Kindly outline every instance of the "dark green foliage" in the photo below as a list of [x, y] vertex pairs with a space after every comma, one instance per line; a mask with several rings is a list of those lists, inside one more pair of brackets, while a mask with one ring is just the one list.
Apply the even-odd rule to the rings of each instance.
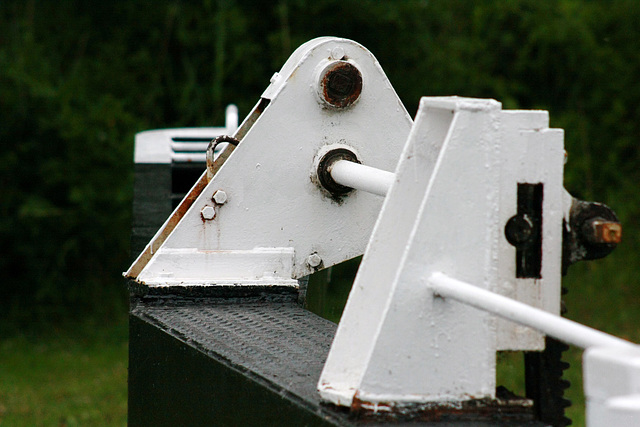
[[331, 35], [352, 38], [373, 51], [411, 113], [415, 112], [420, 95], [456, 95], [497, 98], [508, 108], [543, 108], [551, 111], [552, 125], [565, 128], [568, 157], [567, 188], [580, 197], [608, 202], [618, 211], [625, 226], [625, 244], [638, 249], [636, 220], [640, 214], [640, 198], [636, 195], [640, 174], [637, 140], [640, 130], [640, 3], [634, 0], [608, 1], [428, 1], [282, 0], [277, 2], [225, 1], [41, 2], [30, 0], [22, 2], [0, 2], [0, 165], [2, 184], [0, 239], [6, 249], [0, 261], [0, 312], [62, 314], [70, 307], [116, 311], [126, 299], [120, 273], [128, 267], [133, 135], [138, 131], [161, 127], [217, 125], [223, 123], [224, 105], [234, 101], [245, 115], [268, 84], [269, 79], [297, 46], [316, 36]]

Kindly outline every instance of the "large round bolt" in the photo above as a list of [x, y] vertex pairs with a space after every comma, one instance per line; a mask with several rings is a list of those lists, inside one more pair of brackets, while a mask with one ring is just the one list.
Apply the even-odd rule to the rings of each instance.
[[307, 263], [310, 267], [314, 268], [319, 267], [322, 262], [322, 258], [316, 253], [312, 253], [307, 259]]
[[508, 242], [515, 247], [520, 248], [527, 246], [533, 239], [535, 231], [535, 225], [529, 216], [525, 214], [520, 215], [516, 215], [509, 219], [505, 227], [505, 236]]
[[218, 190], [213, 194], [212, 199], [216, 204], [221, 205], [225, 204], [227, 200], [227, 193], [222, 190]]
[[216, 214], [214, 207], [210, 206], [206, 206], [201, 210], [201, 214], [204, 220], [211, 220], [215, 218]]
[[338, 108], [345, 108], [355, 103], [359, 98], [362, 90], [363, 82], [362, 76], [358, 68], [350, 62], [342, 60], [338, 60], [330, 63], [324, 68], [320, 74], [318, 92], [322, 100], [331, 106]]

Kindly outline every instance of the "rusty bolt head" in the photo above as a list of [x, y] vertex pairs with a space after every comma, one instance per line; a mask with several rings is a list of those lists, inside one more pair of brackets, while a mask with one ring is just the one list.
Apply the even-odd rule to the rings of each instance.
[[613, 244], [617, 244], [621, 242], [622, 228], [619, 223], [605, 220], [595, 220], [591, 222], [592, 233], [591, 235], [593, 243]]
[[307, 263], [310, 267], [315, 268], [319, 266], [322, 262], [322, 258], [316, 253], [312, 253], [307, 259]]
[[206, 206], [201, 210], [201, 214], [204, 220], [211, 220], [215, 218], [216, 214], [214, 207], [210, 206]]
[[227, 193], [222, 190], [218, 190], [213, 194], [212, 199], [216, 204], [221, 205], [225, 204], [227, 200]]
[[362, 76], [358, 68], [350, 62], [342, 60], [332, 61], [320, 74], [320, 78], [318, 90], [321, 99], [331, 106], [338, 108], [345, 108], [355, 103], [359, 98], [362, 90], [363, 82]]

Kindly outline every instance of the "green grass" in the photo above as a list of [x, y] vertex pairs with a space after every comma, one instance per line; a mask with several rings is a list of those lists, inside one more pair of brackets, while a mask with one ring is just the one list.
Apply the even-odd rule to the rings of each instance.
[[127, 414], [127, 326], [125, 320], [113, 325], [103, 325], [90, 320], [80, 325], [27, 333], [16, 333], [3, 337], [0, 341], [0, 426], [126, 426]]

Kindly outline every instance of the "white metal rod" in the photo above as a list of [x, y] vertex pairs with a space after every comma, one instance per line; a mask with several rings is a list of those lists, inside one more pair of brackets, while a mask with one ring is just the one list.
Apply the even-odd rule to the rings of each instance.
[[439, 296], [451, 298], [479, 309], [484, 310], [511, 321], [534, 328], [546, 334], [565, 342], [585, 349], [590, 347], [597, 346], [609, 347], [614, 346], [637, 346], [630, 342], [539, 309], [449, 277], [439, 271], [431, 276], [429, 282], [434, 293]]
[[339, 160], [331, 165], [330, 173], [334, 181], [344, 186], [353, 188], [385, 197], [395, 178], [395, 173], [389, 172], [346, 160]]

